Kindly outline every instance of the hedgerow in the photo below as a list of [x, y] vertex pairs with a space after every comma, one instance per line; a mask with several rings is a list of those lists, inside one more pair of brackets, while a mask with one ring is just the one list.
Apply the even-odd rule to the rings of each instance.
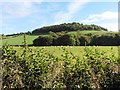
[[73, 53], [67, 50], [66, 51], [66, 47], [59, 48], [65, 52], [62, 56], [62, 58], [59, 58], [54, 56], [43, 48], [39, 49], [25, 48], [23, 46], [23, 50], [21, 54], [17, 54], [20, 52], [16, 50], [11, 46], [3, 46], [2, 53], [2, 58], [3, 76], [2, 81], [3, 79], [2, 88], [3, 90], [14, 89], [30, 89], [30, 90], [46, 88], [53, 88], [57, 89], [60, 88], [69, 89], [73, 88], [90, 89], [105, 89], [120, 88], [120, 60], [114, 54], [112, 48], [108, 51], [111, 52], [111, 55], [106, 54], [106, 52], [100, 51], [98, 51], [97, 47], [90, 48], [86, 47], [84, 49], [84, 54], [82, 58], [73, 54]]

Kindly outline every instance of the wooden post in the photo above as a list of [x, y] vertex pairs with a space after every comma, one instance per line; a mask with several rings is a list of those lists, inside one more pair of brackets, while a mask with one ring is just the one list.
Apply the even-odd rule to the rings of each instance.
[[24, 32], [24, 45], [25, 51], [27, 48], [26, 38], [26, 34]]

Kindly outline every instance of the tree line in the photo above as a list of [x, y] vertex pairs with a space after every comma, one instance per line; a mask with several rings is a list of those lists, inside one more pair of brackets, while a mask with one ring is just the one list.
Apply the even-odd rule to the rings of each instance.
[[89, 25], [85, 25], [81, 23], [82, 24], [74, 22], [72, 23], [66, 23], [58, 25], [56, 25], [48, 26], [36, 29], [32, 31], [32, 35], [38, 35], [42, 33], [49, 33], [51, 30], [51, 32], [55, 32], [68, 31], [77, 31], [80, 30], [78, 31], [89, 30], [95, 30], [99, 31], [104, 30], [102, 31], [107, 31], [107, 29], [100, 26], [98, 26], [93, 24]]
[[49, 35], [44, 36], [40, 36], [36, 39], [33, 41], [33, 45], [36, 46], [61, 46], [59, 45], [65, 46], [69, 45], [70, 46], [94, 46], [92, 45], [99, 46], [119, 46], [120, 44], [120, 33], [109, 33], [98, 35], [92, 35], [94, 34], [89, 35], [85, 35], [77, 33], [78, 34], [70, 34], [63, 32], [59, 33], [53, 33]]

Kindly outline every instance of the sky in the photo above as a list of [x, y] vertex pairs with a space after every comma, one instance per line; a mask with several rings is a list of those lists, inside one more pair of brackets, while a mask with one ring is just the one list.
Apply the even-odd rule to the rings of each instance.
[[118, 31], [118, 2], [113, 0], [112, 1], [110, 0], [105, 2], [105, 0], [101, 1], [97, 0], [74, 0], [70, 1], [56, 0], [34, 0], [35, 1], [29, 0], [23, 0], [25, 1], [19, 0], [14, 0], [12, 1], [8, 0], [4, 0], [4, 1], [0, 3], [0, 8], [2, 8], [0, 12], [0, 26], [1, 30], [0, 33], [3, 34], [10, 34], [22, 32], [32, 31], [37, 28], [40, 28], [44, 26], [56, 25], [57, 24], [67, 23], [76, 22], [86, 24], [95, 24], [103, 27], [108, 29], [110, 31]]

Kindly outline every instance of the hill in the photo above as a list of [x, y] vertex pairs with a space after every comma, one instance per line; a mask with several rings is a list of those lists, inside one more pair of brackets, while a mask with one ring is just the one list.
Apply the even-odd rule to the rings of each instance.
[[[4, 37], [1, 42], [2, 42], [1, 45], [9, 44], [10, 45], [23, 45], [23, 40], [24, 36], [22, 35], [19, 35], [15, 36], [9, 36], [5, 37], [4, 35]], [[102, 31], [88, 30], [84, 30], [86, 31], [81, 31], [77, 32], [79, 31], [73, 31], [65, 33], [67, 34], [71, 34], [72, 35], [80, 33], [82, 35], [88, 36], [91, 35], [98, 35], [96, 36], [107, 34], [107, 35], [111, 33], [116, 34], [118, 34], [116, 32]], [[42, 37], [48, 36], [53, 34], [51, 33], [47, 33], [49, 34], [34, 35], [26, 35], [27, 44], [29, 45], [33, 44], [33, 40], [37, 39], [39, 36], [44, 36]], [[60, 34], [60, 33], [61, 32], [57, 33]]]
[[[26, 34], [26, 40], [28, 45], [43, 46], [49, 46], [54, 45], [52, 46], [67, 45], [77, 46], [92, 45], [119, 45], [120, 43], [120, 33], [115, 32], [111, 32], [104, 28], [100, 26], [94, 25], [85, 25], [77, 23], [73, 22], [75, 23], [64, 23], [64, 24], [48, 26], [36, 29], [31, 32], [25, 32]], [[23, 33], [19, 32], [21, 33], [6, 35], [2, 35], [2, 43], [1, 45], [9, 44], [10, 45], [23, 45], [24, 36]]]
[[66, 23], [58, 25], [56, 25], [48, 26], [36, 29], [32, 31], [32, 35], [38, 35], [42, 33], [56, 32], [67, 31], [65, 32], [76, 31], [82, 31], [89, 30], [102, 31], [107, 31], [107, 29], [103, 28], [103, 27], [92, 24], [93, 25], [86, 25], [78, 23], [72, 22], [74, 23]]

